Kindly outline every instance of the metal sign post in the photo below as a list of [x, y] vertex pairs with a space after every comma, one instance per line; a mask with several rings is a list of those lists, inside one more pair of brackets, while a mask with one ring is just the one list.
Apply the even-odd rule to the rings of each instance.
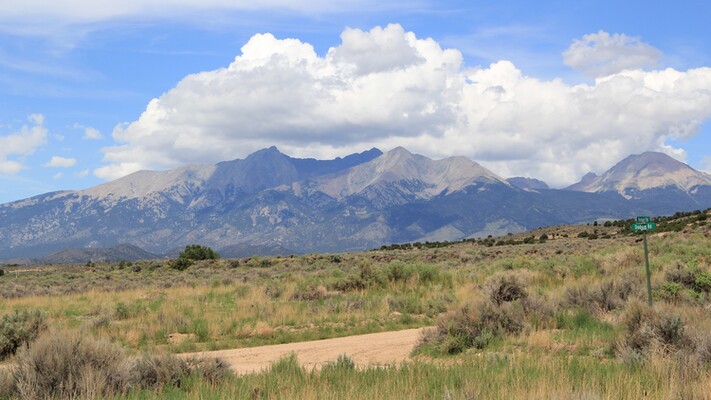
[[638, 222], [632, 225], [632, 231], [642, 231], [643, 234], [644, 246], [645, 264], [647, 280], [648, 302], [649, 306], [652, 306], [651, 272], [650, 271], [648, 254], [647, 235], [647, 231], [656, 229], [656, 223], [651, 222], [651, 218], [646, 216], [639, 216], [635, 219]]

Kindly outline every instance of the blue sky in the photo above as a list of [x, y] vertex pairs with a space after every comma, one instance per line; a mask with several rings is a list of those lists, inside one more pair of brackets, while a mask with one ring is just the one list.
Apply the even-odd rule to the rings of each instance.
[[699, 169], [711, 170], [711, 76], [710, 7], [702, 1], [661, 2], [551, 1], [546, 2], [394, 1], [385, 6], [370, 0], [294, 2], [279, 0], [256, 2], [218, 0], [106, 1], [75, 0], [67, 3], [33, 0], [10, 2], [0, 0], [0, 204], [59, 189], [81, 189], [142, 169], [167, 169], [186, 163], [212, 163], [242, 157], [260, 148], [276, 145], [287, 154], [322, 158], [340, 156], [377, 146], [385, 151], [399, 145], [434, 158], [458, 155], [468, 156], [503, 176], [525, 175], [542, 179], [557, 187], [572, 183], [589, 171], [602, 172], [631, 152], [663, 151]]

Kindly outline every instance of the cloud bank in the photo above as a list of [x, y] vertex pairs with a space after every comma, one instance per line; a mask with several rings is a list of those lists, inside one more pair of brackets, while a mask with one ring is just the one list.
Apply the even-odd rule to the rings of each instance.
[[44, 125], [44, 116], [39, 114], [32, 114], [28, 118], [32, 125], [23, 125], [19, 131], [0, 137], [0, 174], [16, 174], [24, 167], [24, 163], [21, 157], [33, 154], [35, 150], [46, 142], [48, 132]]
[[[399, 145], [432, 157], [466, 155], [505, 176], [523, 175], [540, 178], [555, 186], [572, 183], [588, 171], [602, 171], [628, 154], [651, 150], [664, 151], [683, 159], [684, 151], [667, 145], [666, 139], [681, 139], [696, 135], [702, 122], [711, 115], [711, 69], [645, 71], [639, 68], [643, 63], [625, 64], [613, 56], [624, 59], [630, 55], [623, 50], [601, 59], [614, 68], [590, 84], [569, 85], [559, 80], [541, 80], [525, 74], [505, 59], [482, 68], [465, 67], [460, 51], [442, 48], [434, 39], [423, 39], [395, 24], [366, 31], [347, 29], [341, 34], [342, 43], [320, 56], [310, 44], [294, 39], [278, 39], [270, 34], [254, 35], [228, 67], [187, 76], [162, 96], [151, 100], [138, 120], [117, 125], [112, 135], [117, 144], [103, 149], [105, 165], [93, 172], [101, 178], [113, 179], [144, 168], [169, 168], [192, 162], [210, 163], [244, 156], [261, 148], [276, 145], [284, 152], [297, 156], [327, 157], [340, 156], [375, 146], [385, 150]], [[634, 48], [641, 44], [623, 35], [606, 36], [600, 33], [584, 37], [581, 43], [617, 43]], [[599, 53], [580, 51], [574, 58], [580, 68], [600, 62]]]

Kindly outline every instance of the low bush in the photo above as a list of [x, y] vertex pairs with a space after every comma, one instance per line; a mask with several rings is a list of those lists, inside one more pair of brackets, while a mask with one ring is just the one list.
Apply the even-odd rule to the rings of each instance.
[[121, 347], [104, 340], [98, 340], [91, 337], [64, 333], [42, 336], [28, 348], [23, 348], [18, 352], [16, 366], [11, 370], [8, 378], [7, 370], [0, 370], [0, 397], [17, 397], [25, 399], [73, 398], [102, 398], [125, 394], [132, 389], [158, 389], [164, 386], [180, 387], [192, 375], [213, 385], [219, 384], [230, 373], [227, 364], [218, 359], [181, 359], [173, 355], [145, 356], [136, 359], [129, 357]]
[[181, 271], [182, 271], [193, 265], [194, 261], [190, 259], [181, 257], [180, 257], [176, 259], [170, 264], [171, 268]]
[[46, 331], [48, 327], [46, 315], [40, 310], [16, 310], [11, 314], [5, 315], [0, 321], [0, 360], [15, 354], [18, 348], [35, 340], [42, 332]]
[[322, 299], [326, 297], [327, 293], [325, 287], [316, 282], [300, 282], [297, 286], [292, 296], [292, 300], [296, 300], [309, 301]]
[[461, 352], [468, 348], [484, 348], [494, 339], [501, 336], [520, 333], [523, 329], [525, 324], [524, 310], [518, 303], [503, 303], [499, 305], [491, 301], [484, 301], [474, 305], [466, 305], [457, 310], [446, 314], [439, 319], [435, 333], [425, 339], [421, 344], [434, 345], [439, 352], [453, 354]]
[[581, 283], [567, 287], [564, 294], [563, 305], [570, 308], [584, 308], [592, 314], [611, 311], [623, 308], [628, 300], [637, 292], [639, 284], [633, 277], [628, 277], [620, 282], [610, 279], [594, 284]]
[[624, 361], [640, 361], [647, 358], [650, 352], [656, 349], [667, 353], [671, 352], [694, 353], [699, 345], [686, 334], [684, 322], [678, 314], [663, 312], [647, 306], [639, 302], [634, 302], [623, 312], [623, 323], [625, 327], [625, 333], [617, 342], [618, 353]]
[[527, 297], [525, 286], [515, 275], [507, 274], [498, 274], [489, 278], [485, 289], [491, 301], [498, 305]]
[[265, 295], [266, 295], [272, 299], [277, 299], [281, 297], [284, 291], [284, 289], [283, 285], [277, 283], [273, 283], [268, 285], [264, 288], [264, 291]]
[[17, 353], [17, 366], [14, 374], [16, 390], [20, 398], [29, 399], [58, 398], [94, 398], [110, 396], [125, 392], [129, 386], [131, 365], [127, 362], [125, 354], [121, 348], [108, 342], [95, 340], [85, 336], [73, 335], [48, 335], [40, 338], [28, 348], [23, 349]]

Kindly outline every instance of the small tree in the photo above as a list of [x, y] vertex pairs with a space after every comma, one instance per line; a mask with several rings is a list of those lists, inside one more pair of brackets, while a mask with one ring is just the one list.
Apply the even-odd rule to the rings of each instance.
[[220, 255], [209, 247], [193, 244], [191, 245], [187, 245], [176, 260], [171, 265], [171, 267], [179, 270], [183, 270], [191, 266], [196, 261], [201, 260], [218, 259]]
[[180, 253], [179, 258], [184, 258], [189, 259], [194, 261], [212, 259], [218, 259], [220, 255], [209, 247], [194, 244], [186, 246], [184, 251]]

